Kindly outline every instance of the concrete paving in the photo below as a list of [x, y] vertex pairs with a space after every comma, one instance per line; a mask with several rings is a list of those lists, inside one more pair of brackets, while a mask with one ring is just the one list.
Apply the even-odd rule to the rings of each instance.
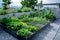
[[4, 31], [0, 28], [0, 40], [18, 40], [6, 32]]
[[60, 28], [59, 30], [54, 40], [60, 40]]
[[60, 20], [56, 20], [54, 23], [50, 23], [50, 26], [49, 26], [43, 30], [41, 31], [43, 32], [40, 32], [31, 39], [34, 40], [60, 40]]

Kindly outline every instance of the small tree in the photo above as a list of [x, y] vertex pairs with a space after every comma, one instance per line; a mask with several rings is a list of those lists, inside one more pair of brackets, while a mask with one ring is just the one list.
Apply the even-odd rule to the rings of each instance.
[[11, 2], [11, 0], [3, 0], [3, 9], [5, 9], [5, 10], [9, 7], [7, 7]]
[[39, 4], [41, 9], [43, 6], [42, 0], [41, 0]]
[[37, 4], [37, 0], [24, 0], [20, 3], [24, 6], [34, 8], [34, 5]]

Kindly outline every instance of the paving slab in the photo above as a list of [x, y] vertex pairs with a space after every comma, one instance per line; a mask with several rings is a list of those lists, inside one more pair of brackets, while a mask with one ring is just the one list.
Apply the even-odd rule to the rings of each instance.
[[56, 40], [60, 40], [60, 32], [57, 32], [57, 34], [55, 38], [53, 39]]
[[0, 28], [0, 40], [18, 40], [15, 38], [11, 35], [4, 31]]
[[[57, 33], [59, 28], [60, 28], [60, 20], [56, 20], [54, 23], [50, 23], [50, 25], [40, 32], [31, 39], [34, 40], [54, 40], [54, 36], [55, 37]], [[58, 37], [59, 37], [59, 36], [58, 35]]]

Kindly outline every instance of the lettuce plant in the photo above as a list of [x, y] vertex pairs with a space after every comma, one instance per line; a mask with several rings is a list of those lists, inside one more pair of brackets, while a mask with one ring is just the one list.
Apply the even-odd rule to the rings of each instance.
[[22, 28], [27, 28], [28, 27], [26, 23], [20, 22], [11, 22], [7, 24], [8, 28], [12, 29], [13, 30], [18, 30]]
[[54, 11], [51, 9], [50, 9], [48, 14], [45, 15], [46, 18], [50, 20], [52, 20], [56, 19], [54, 15]]
[[28, 28], [29, 31], [33, 32], [37, 32], [40, 28], [38, 26], [34, 26], [30, 25]]
[[28, 29], [21, 29], [17, 31], [17, 35], [21, 37], [27, 38], [28, 37], [32, 34], [31, 33]]
[[32, 8], [26, 7], [24, 7], [20, 10], [23, 12], [28, 12], [32, 11]]

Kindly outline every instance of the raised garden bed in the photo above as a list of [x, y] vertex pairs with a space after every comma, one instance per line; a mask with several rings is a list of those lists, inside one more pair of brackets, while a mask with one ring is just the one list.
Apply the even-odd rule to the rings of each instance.
[[1, 28], [13, 36], [19, 40], [31, 40], [32, 37], [41, 31], [43, 30], [41, 29], [43, 29], [48, 26], [49, 26], [50, 23], [48, 23], [44, 25], [38, 23], [37, 25], [36, 23], [36, 26], [40, 26], [39, 30], [36, 32], [32, 34], [28, 37], [26, 38], [18, 36], [15, 31], [13, 31], [5, 26], [1, 24], [1, 26], [0, 24]]
[[[22, 19], [14, 18], [14, 17], [6, 18], [6, 19], [5, 18], [1, 21], [1, 28], [7, 32], [9, 33], [18, 39], [20, 40], [28, 40], [31, 39], [33, 36], [36, 35], [40, 30], [43, 29], [44, 27], [47, 27], [49, 25], [49, 22], [48, 21], [46, 23], [43, 22], [43, 23], [41, 23], [36, 20], [34, 20], [32, 19], [32, 20], [28, 18], [29, 20], [26, 19], [24, 20], [23, 19], [21, 20]], [[29, 22], [30, 21], [32, 24], [28, 24], [28, 23], [26, 23], [26, 20], [27, 20], [27, 22]], [[23, 33], [22, 36], [19, 34], [19, 32]], [[42, 18], [44, 22], [45, 20], [44, 18]], [[38, 17], [39, 20], [42, 21], [42, 20], [39, 19]], [[24, 36], [23, 34], [25, 34]], [[30, 34], [30, 33], [32, 33]], [[23, 20], [23, 21], [22, 20]], [[25, 22], [24, 21], [25, 21]], [[22, 31], [22, 32], [21, 32]], [[26, 32], [26, 33], [25, 32]], [[20, 35], [20, 36], [19, 35]]]
[[[20, 18], [16, 17], [10, 17], [4, 18], [0, 20], [1, 28], [7, 32], [15, 37], [19, 40], [32, 40], [30, 39], [40, 31], [42, 31], [43, 28], [47, 27], [52, 20], [55, 20], [55, 18], [52, 11], [48, 12], [51, 14], [44, 14], [44, 11], [40, 12], [38, 12], [31, 14], [27, 15], [25, 14], [19, 17]], [[51, 20], [51, 21], [50, 22], [50, 20]]]

